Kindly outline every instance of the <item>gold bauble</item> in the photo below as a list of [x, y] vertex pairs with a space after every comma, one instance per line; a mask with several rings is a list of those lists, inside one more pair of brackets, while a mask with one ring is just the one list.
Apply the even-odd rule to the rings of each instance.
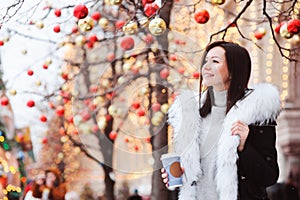
[[41, 21], [37, 21], [36, 23], [35, 21], [35, 26], [39, 29], [43, 29], [44, 27], [44, 23]]
[[16, 91], [15, 89], [11, 89], [9, 93], [11, 94], [9, 95], [15, 96], [17, 92]]
[[78, 25], [79, 29], [83, 32], [86, 32], [92, 30], [94, 26], [94, 21], [91, 17], [87, 17], [83, 19], [81, 19], [78, 21]]
[[212, 4], [217, 5], [221, 5], [225, 3], [225, 0], [211, 0]]
[[120, 5], [122, 2], [122, 0], [110, 0], [110, 4], [113, 5]]
[[156, 35], [160, 35], [164, 33], [166, 29], [166, 24], [164, 20], [158, 17], [155, 18], [150, 21], [150, 22], [148, 27], [151, 34]]
[[124, 33], [130, 35], [132, 35], [138, 32], [138, 24], [136, 22], [132, 21], [129, 22], [122, 27], [124, 28], [122, 28]]
[[98, 22], [98, 23], [100, 26], [100, 27], [104, 29], [107, 28], [107, 27], [109, 23], [108, 19], [104, 17], [102, 17]]

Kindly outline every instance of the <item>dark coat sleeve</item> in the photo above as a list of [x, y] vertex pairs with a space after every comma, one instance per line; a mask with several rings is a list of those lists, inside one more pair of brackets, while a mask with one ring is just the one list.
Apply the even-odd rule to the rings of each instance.
[[276, 122], [270, 124], [264, 125], [250, 125], [249, 127], [250, 131], [243, 151], [239, 152], [239, 174], [243, 179], [247, 179], [252, 184], [263, 187], [267, 187], [276, 183], [278, 179], [279, 175], [279, 169], [277, 160], [276, 139]]

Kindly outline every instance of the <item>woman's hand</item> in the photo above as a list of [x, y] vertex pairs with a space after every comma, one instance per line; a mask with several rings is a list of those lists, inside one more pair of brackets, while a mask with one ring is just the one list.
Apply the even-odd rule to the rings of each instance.
[[243, 151], [246, 141], [247, 138], [249, 133], [249, 128], [247, 124], [239, 120], [234, 123], [233, 124], [231, 128], [232, 135], [238, 135], [240, 138], [240, 142], [238, 147], [238, 151]]
[[[168, 188], [169, 187], [168, 183], [169, 179], [168, 181], [168, 175], [164, 167], [163, 169], [162, 167], [161, 172], [161, 176], [163, 180], [163, 182], [164, 182], [166, 187]], [[185, 168], [181, 167], [182, 175], [184, 173], [184, 169]]]

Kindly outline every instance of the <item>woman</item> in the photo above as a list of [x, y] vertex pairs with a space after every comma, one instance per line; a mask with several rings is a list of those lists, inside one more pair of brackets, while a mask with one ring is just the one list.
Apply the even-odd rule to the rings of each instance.
[[[176, 99], [169, 111], [169, 122], [174, 129], [174, 141], [175, 151], [181, 154], [181, 159], [185, 180], [184, 185], [180, 188], [179, 199], [188, 200], [198, 199], [203, 200], [233, 200], [268, 199], [265, 188], [277, 182], [279, 171], [277, 160], [277, 152], [275, 146], [276, 135], [275, 128], [275, 121], [280, 111], [280, 97], [278, 91], [274, 86], [265, 83], [257, 85], [251, 89], [248, 86], [251, 70], [251, 62], [249, 54], [246, 49], [234, 43], [222, 41], [211, 43], [207, 48], [204, 55], [200, 85], [202, 89], [202, 81], [207, 90], [201, 92], [200, 109], [193, 93], [189, 91], [183, 91]], [[168, 178], [166, 172], [162, 168], [162, 178], [168, 187]]]

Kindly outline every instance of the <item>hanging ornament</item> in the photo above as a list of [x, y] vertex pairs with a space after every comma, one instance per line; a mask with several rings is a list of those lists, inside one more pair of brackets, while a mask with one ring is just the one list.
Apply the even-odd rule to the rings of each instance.
[[107, 28], [107, 27], [109, 23], [108, 19], [104, 17], [103, 17], [99, 20], [98, 25], [99, 23], [100, 27], [104, 29]]
[[73, 16], [77, 18], [77, 19], [81, 19], [85, 18], [88, 14], [88, 9], [85, 5], [81, 4], [76, 6], [75, 5], [73, 12]]
[[287, 23], [285, 23], [281, 26], [280, 31], [281, 38], [282, 37], [286, 39], [289, 39], [294, 35], [288, 31], [287, 27]]
[[47, 117], [45, 115], [41, 115], [40, 118], [41, 123], [42, 122], [46, 122], [47, 121]]
[[120, 5], [122, 2], [122, 0], [110, 0], [110, 4], [113, 5]]
[[125, 34], [132, 35], [138, 32], [138, 24], [136, 22], [132, 21], [128, 22], [128, 23], [124, 25], [122, 29]]
[[144, 12], [147, 17], [149, 17], [155, 14], [159, 8], [159, 6], [155, 3], [147, 3], [144, 8]]
[[61, 15], [61, 10], [59, 9], [55, 9], [54, 13], [56, 17], [60, 17]]
[[35, 102], [33, 100], [29, 100], [27, 103], [27, 106], [30, 107], [34, 107], [35, 106]]
[[300, 31], [300, 20], [296, 19], [292, 19], [288, 21], [287, 25], [287, 29], [289, 33], [294, 34], [298, 34]]
[[61, 31], [60, 26], [61, 25], [58, 25], [54, 26], [53, 30], [55, 33], [59, 33]]
[[15, 89], [12, 89], [9, 91], [10, 95], [15, 96], [17, 92], [16, 91]]
[[165, 21], [162, 18], [156, 17], [155, 18], [151, 20], [148, 27], [151, 34], [156, 35], [156, 36], [159, 35], [163, 34], [166, 30], [166, 25]]
[[165, 68], [161, 70], [160, 73], [160, 77], [163, 79], [167, 79], [170, 73], [168, 69], [166, 68]]
[[7, 106], [9, 103], [9, 99], [5, 96], [3, 97], [1, 97], [1, 105], [3, 106]]
[[256, 31], [255, 31], [254, 35], [257, 40], [259, 40], [263, 38], [266, 34], [266, 32], [265, 28], [260, 28]]
[[123, 38], [120, 45], [122, 49], [126, 51], [127, 50], [131, 50], [134, 46], [135, 42], [134, 44], [134, 40], [133, 38], [129, 36], [130, 37], [127, 37]]
[[297, 34], [296, 34], [291, 38], [291, 42], [294, 44], [298, 44], [300, 41], [300, 36]]
[[109, 137], [111, 140], [115, 140], [117, 137], [117, 132], [116, 131], [112, 131], [109, 133]]
[[92, 30], [94, 26], [94, 21], [91, 17], [87, 17], [83, 19], [81, 19], [78, 21], [78, 25], [79, 29], [83, 32], [86, 32]]
[[36, 23], [35, 21], [35, 26], [39, 29], [43, 29], [44, 28], [44, 24], [43, 21], [37, 21]]
[[197, 11], [196, 11], [194, 15], [194, 18], [196, 22], [201, 24], [205, 24], [210, 18], [209, 12], [205, 9], [201, 9]]
[[221, 5], [225, 3], [225, 0], [211, 0], [212, 4], [217, 5]]
[[100, 13], [101, 12], [95, 11], [97, 12], [94, 12], [91, 16], [92, 19], [96, 21], [97, 21], [102, 17]]

